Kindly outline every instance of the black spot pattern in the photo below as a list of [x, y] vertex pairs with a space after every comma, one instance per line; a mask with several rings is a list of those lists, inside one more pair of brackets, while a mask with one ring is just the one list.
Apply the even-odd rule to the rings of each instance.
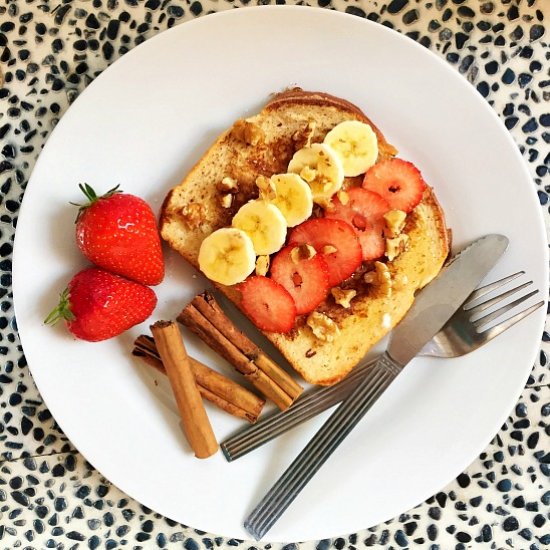
[[[31, 380], [18, 338], [11, 293], [11, 256], [19, 206], [33, 165], [52, 129], [78, 95], [109, 65], [146, 39], [170, 27], [219, 10], [252, 4], [247, 0], [211, 0], [178, 2], [174, 0], [103, 0], [48, 2], [29, 1], [0, 3], [0, 395], [0, 548], [182, 548], [193, 550], [227, 547], [278, 549], [427, 548], [434, 550], [475, 548], [541, 550], [550, 548], [550, 377], [548, 359], [550, 335], [543, 333], [539, 358], [512, 415], [478, 459], [452, 483], [424, 503], [386, 523], [354, 534], [302, 544], [252, 544], [181, 526], [141, 506], [108, 482], [78, 453], [57, 426]], [[301, 3], [343, 11], [394, 28], [435, 52], [476, 88], [497, 113], [515, 140], [529, 167], [539, 201], [548, 223], [550, 183], [550, 92], [549, 5], [546, 1], [520, 0], [396, 0], [384, 1], [320, 0], [303, 2], [259, 0], [254, 4]]]

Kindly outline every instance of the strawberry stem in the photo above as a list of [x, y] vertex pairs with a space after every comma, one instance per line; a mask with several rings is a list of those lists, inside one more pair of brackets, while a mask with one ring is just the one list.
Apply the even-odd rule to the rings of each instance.
[[69, 294], [69, 290], [66, 288], [60, 295], [59, 303], [48, 315], [44, 321], [45, 324], [53, 325], [62, 319], [67, 321], [71, 321], [75, 319], [74, 315], [70, 309]]
[[84, 204], [70, 202], [71, 205], [78, 206], [79, 209], [75, 223], [80, 217], [85, 210], [97, 202], [101, 199], [107, 199], [114, 195], [114, 194], [123, 192], [119, 189], [120, 185], [117, 185], [113, 188], [109, 190], [104, 194], [98, 196], [94, 189], [89, 184], [85, 183], [84, 184], [80, 183], [79, 188], [85, 196], [88, 202]]

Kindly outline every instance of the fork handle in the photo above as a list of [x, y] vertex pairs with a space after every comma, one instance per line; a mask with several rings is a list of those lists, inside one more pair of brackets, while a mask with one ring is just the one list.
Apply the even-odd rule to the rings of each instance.
[[365, 363], [356, 367], [347, 377], [335, 385], [322, 388], [314, 388], [301, 396], [291, 407], [284, 411], [275, 411], [271, 414], [260, 419], [257, 423], [247, 426], [232, 436], [223, 441], [220, 445], [226, 459], [230, 462], [239, 458], [335, 405], [347, 397], [356, 386], [359, 380], [370, 375], [369, 369], [377, 362], [375, 358]]
[[369, 376], [362, 379], [354, 390], [328, 419], [255, 508], [244, 522], [244, 527], [256, 540], [260, 540], [276, 522], [321, 467], [389, 385], [401, 371], [402, 367], [394, 361], [385, 353], [378, 358]]

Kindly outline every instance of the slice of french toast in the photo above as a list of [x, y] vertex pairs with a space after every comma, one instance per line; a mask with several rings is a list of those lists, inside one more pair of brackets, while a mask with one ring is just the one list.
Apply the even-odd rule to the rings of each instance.
[[[266, 177], [285, 172], [295, 152], [306, 144], [321, 142], [330, 130], [344, 120], [358, 120], [369, 124], [375, 132], [378, 143], [377, 163], [395, 156], [397, 152], [373, 123], [356, 105], [328, 94], [294, 88], [274, 95], [257, 115], [236, 121], [233, 126], [221, 134], [181, 183], [169, 192], [162, 207], [160, 227], [163, 239], [197, 269], [200, 246], [206, 237], [219, 228], [231, 226], [233, 217], [243, 204], [258, 197], [258, 176]], [[415, 293], [438, 274], [449, 253], [450, 239], [443, 212], [431, 188], [426, 186], [420, 202], [407, 216], [402, 232], [408, 236], [406, 247], [394, 254], [388, 254], [375, 262], [367, 261], [350, 277], [340, 285], [340, 290], [354, 292], [353, 299], [344, 305], [331, 294], [316, 309], [319, 321], [315, 327], [315, 317], [298, 316], [293, 329], [286, 333], [264, 332], [265, 336], [277, 347], [296, 371], [308, 382], [328, 386], [339, 381], [365, 356], [367, 352], [401, 320], [413, 303]], [[241, 294], [237, 285], [215, 285], [241, 309]], [[344, 180], [344, 189], [361, 185], [361, 178], [349, 177]]]

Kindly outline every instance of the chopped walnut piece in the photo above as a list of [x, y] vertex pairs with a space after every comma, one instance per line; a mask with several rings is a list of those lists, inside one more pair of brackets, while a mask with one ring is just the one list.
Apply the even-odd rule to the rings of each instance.
[[259, 190], [260, 199], [261, 198], [268, 201], [272, 200], [276, 197], [276, 193], [275, 186], [272, 180], [262, 175], [261, 175], [256, 178], [255, 183]]
[[229, 193], [238, 193], [238, 182], [233, 178], [226, 176], [218, 183], [217, 187], [219, 191]]
[[296, 264], [303, 260], [307, 260], [312, 258], [316, 255], [316, 251], [314, 247], [308, 244], [303, 244], [293, 248], [290, 253], [290, 256], [293, 263]]
[[184, 206], [181, 210], [181, 214], [183, 218], [184, 222], [188, 227], [192, 229], [197, 228], [200, 224], [202, 220], [203, 216], [203, 208], [201, 204], [195, 203], [191, 203]]
[[331, 245], [326, 245], [322, 248], [321, 252], [326, 255], [336, 252], [337, 252], [338, 249], [335, 247]]
[[337, 196], [342, 205], [347, 205], [349, 201], [349, 195], [346, 191], [342, 190], [341, 190], [337, 192]]
[[388, 238], [395, 238], [399, 236], [404, 228], [407, 215], [404, 211], [394, 209], [389, 211], [383, 216], [385, 221], [384, 236]]
[[334, 211], [334, 205], [330, 197], [316, 197], [315, 199], [315, 203], [325, 211], [328, 212]]
[[374, 264], [375, 269], [366, 273], [363, 278], [366, 283], [374, 285], [382, 294], [382, 295], [387, 297], [391, 296], [392, 288], [392, 280], [391, 273], [387, 265], [382, 262], [376, 261]]
[[331, 342], [341, 333], [336, 323], [326, 315], [315, 311], [313, 311], [307, 318], [306, 323], [311, 329], [315, 337], [326, 342]]
[[353, 289], [342, 289], [338, 287], [334, 287], [330, 291], [336, 303], [340, 305], [344, 308], [347, 309], [351, 307], [351, 300], [357, 295], [357, 291]]
[[222, 207], [226, 209], [231, 207], [231, 205], [233, 201], [233, 195], [230, 193], [221, 196], [221, 203]]
[[332, 201], [330, 197], [316, 197], [315, 201], [315, 205], [321, 208], [321, 216], [324, 215], [323, 211], [326, 212], [333, 212], [335, 209], [335, 205], [333, 201]]
[[314, 181], [317, 175], [317, 171], [309, 166], [307, 164], [301, 171], [299, 175], [302, 179], [308, 183], [310, 183]]
[[390, 262], [407, 249], [409, 241], [409, 236], [403, 233], [398, 236], [390, 239], [386, 239], [386, 249], [385, 254]]
[[266, 276], [270, 266], [270, 257], [267, 255], [261, 255], [257, 257], [255, 265], [255, 271], [256, 275], [261, 276]]
[[255, 124], [243, 119], [240, 119], [235, 122], [231, 131], [232, 136], [248, 145], [257, 145], [264, 140], [264, 133], [262, 129]]
[[368, 284], [376, 284], [378, 280], [378, 278], [377, 274], [375, 270], [373, 270], [365, 273], [363, 277], [364, 282]]

